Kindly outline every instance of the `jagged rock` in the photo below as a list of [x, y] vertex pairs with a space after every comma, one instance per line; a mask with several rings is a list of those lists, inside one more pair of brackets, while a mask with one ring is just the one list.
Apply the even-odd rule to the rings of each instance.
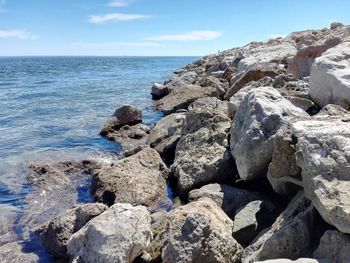
[[228, 134], [230, 126], [230, 120], [227, 115], [227, 103], [215, 98], [204, 98], [198, 100], [191, 105], [187, 114], [182, 132], [182, 136], [178, 142], [175, 154], [175, 159], [171, 169], [177, 179], [177, 192], [184, 198], [191, 189], [210, 183], [226, 179], [230, 177], [234, 178], [234, 165], [228, 149]]
[[277, 132], [283, 124], [288, 122], [299, 116], [309, 116], [301, 109], [296, 107], [290, 102], [281, 96], [278, 91], [271, 87], [260, 87], [249, 92], [245, 97], [243, 102], [237, 112], [231, 128], [231, 135], [230, 144], [232, 156], [234, 157], [240, 177], [244, 180], [250, 180], [264, 175], [264, 171], [267, 167], [272, 158], [273, 150], [273, 142]]
[[175, 75], [163, 84], [171, 91], [171, 92], [175, 90], [195, 83], [198, 77], [196, 72], [192, 71], [185, 71], [183, 72]]
[[282, 96], [289, 97], [307, 98], [308, 94], [309, 87], [309, 83], [304, 80], [298, 80], [294, 78], [291, 74], [281, 74], [275, 78], [272, 86], [278, 90], [281, 94]]
[[313, 64], [310, 76], [310, 87], [309, 94], [312, 100], [321, 107], [323, 107], [328, 104], [336, 104], [341, 106], [346, 109], [350, 109], [350, 39], [342, 43], [335, 47], [330, 49], [314, 61], [316, 62]]
[[[38, 263], [43, 262], [41, 258], [34, 252], [25, 252], [23, 247], [20, 243], [16, 242], [11, 242], [13, 243], [8, 243], [1, 246], [0, 247], [0, 258], [1, 262], [12, 263], [19, 263], [17, 262], [26, 263]], [[47, 257], [46, 260], [50, 260]]]
[[169, 94], [170, 93], [170, 89], [168, 87], [158, 83], [154, 83], [152, 86], [151, 95], [152, 95], [152, 99], [156, 100], [160, 99], [165, 96]]
[[125, 204], [117, 203], [108, 210], [91, 220], [81, 229], [71, 237], [67, 245], [68, 251], [72, 258], [84, 262], [108, 263], [121, 262], [133, 262], [142, 252], [148, 245], [152, 236], [151, 227], [151, 217], [146, 207], [140, 206], [133, 206], [129, 204]]
[[321, 262], [344, 263], [350, 262], [350, 236], [337, 231], [330, 231], [332, 230], [324, 232], [326, 233], [321, 237], [320, 243], [317, 249], [314, 253], [313, 256]]
[[145, 148], [136, 154], [108, 165], [103, 166], [93, 174], [92, 186], [92, 191], [97, 201], [102, 202], [110, 206], [111, 205], [117, 202], [123, 202], [135, 205], [145, 205], [152, 209], [158, 208], [159, 206], [168, 205], [170, 201], [167, 196], [166, 178], [168, 177], [168, 169], [155, 149], [149, 148]]
[[324, 220], [338, 228], [341, 232], [350, 233], [350, 185], [349, 181], [350, 171], [350, 124], [350, 116], [330, 117], [326, 119], [321, 115], [321, 119], [314, 118], [313, 120], [298, 121], [292, 125], [293, 134], [297, 139], [297, 165], [302, 169], [302, 180], [306, 196], [311, 199], [316, 208]]
[[319, 120], [323, 120], [321, 119], [328, 120], [334, 117], [345, 117], [349, 116], [350, 112], [339, 106], [338, 105], [328, 104], [319, 111], [320, 112], [313, 117], [317, 118]]
[[229, 185], [219, 184], [209, 184], [197, 189], [192, 190], [189, 194], [189, 201], [196, 201], [201, 198], [205, 197], [209, 198], [215, 202], [218, 206], [222, 208], [225, 213], [233, 220], [237, 212], [238, 211], [252, 201], [261, 199], [261, 196], [255, 193], [250, 192], [246, 190], [235, 187]]
[[332, 22], [330, 26], [330, 29], [333, 30], [344, 26], [342, 23], [338, 22]]
[[229, 81], [234, 83], [232, 85], [229, 89], [225, 95], [225, 99], [227, 99], [228, 100], [247, 84], [252, 81], [257, 81], [265, 77], [269, 77], [273, 78], [279, 74], [280, 73], [280, 69], [278, 64], [274, 63], [259, 63], [253, 65], [246, 70], [240, 74], [237, 74], [234, 78], [236, 79]]
[[199, 82], [200, 86], [205, 87], [215, 87], [217, 91], [218, 97], [222, 98], [226, 92], [228, 88], [227, 84], [222, 83], [219, 79], [213, 76], [206, 76]]
[[290, 101], [293, 105], [302, 109], [307, 112], [308, 111], [314, 107], [315, 107], [315, 105], [311, 100], [304, 98], [289, 96], [285, 96], [286, 99]]
[[153, 148], [157, 150], [157, 151], [164, 159], [172, 161], [174, 157], [176, 145], [181, 136], [181, 132], [186, 114], [184, 113], [173, 113], [161, 119], [150, 132], [149, 139], [148, 137], [147, 143]]
[[203, 198], [199, 200], [177, 208], [167, 213], [154, 229], [154, 238], [147, 250], [153, 260], [161, 260], [164, 262], [200, 262], [204, 263], [223, 262], [240, 262], [243, 249], [233, 238], [231, 234], [233, 223], [227, 216], [213, 201], [208, 198]]
[[313, 248], [319, 234], [317, 229], [321, 224], [318, 220], [318, 215], [311, 203], [308, 199], [304, 197], [302, 191], [293, 199], [286, 209], [277, 219], [273, 225], [258, 236], [245, 250], [245, 257], [242, 262], [247, 263], [271, 259], [286, 258], [294, 260], [303, 257], [308, 257], [312, 256]]
[[278, 259], [262, 261], [258, 261], [255, 263], [322, 263], [317, 260], [309, 258], [301, 258], [296, 260], [282, 259]]
[[181, 109], [187, 109], [190, 104], [196, 100], [200, 98], [207, 97], [217, 97], [218, 95], [217, 91], [215, 87], [203, 87], [196, 85], [189, 85], [187, 86], [183, 86], [175, 90], [171, 93], [160, 100], [156, 102], [156, 108], [161, 111], [166, 115], [176, 112], [176, 110]]
[[40, 227], [36, 230], [43, 245], [47, 249], [49, 253], [56, 257], [61, 258], [68, 258], [66, 245], [68, 241], [71, 236], [85, 225], [88, 221], [97, 216], [108, 209], [106, 205], [95, 203], [97, 204], [89, 204], [81, 205], [73, 209], [68, 210], [64, 212], [57, 217], [49, 221]]
[[131, 105], [126, 104], [117, 109], [114, 113], [110, 119], [108, 119], [101, 131], [100, 134], [103, 136], [109, 135], [108, 134], [118, 130], [122, 127], [126, 125], [127, 125], [131, 126], [142, 122], [142, 111], [139, 109]]

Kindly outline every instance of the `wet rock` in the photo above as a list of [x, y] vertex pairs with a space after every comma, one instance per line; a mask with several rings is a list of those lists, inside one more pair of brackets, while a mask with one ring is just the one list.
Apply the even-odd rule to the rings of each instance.
[[131, 105], [126, 104], [116, 110], [110, 119], [108, 119], [101, 131], [100, 133], [103, 137], [113, 132], [118, 130], [122, 127], [126, 125], [127, 125], [131, 126], [142, 122], [142, 111], [139, 109]]
[[12, 263], [19, 263], [17, 262], [26, 263], [37, 263], [42, 262], [39, 256], [33, 252], [25, 252], [22, 245], [21, 244], [16, 242], [11, 242], [13, 243], [8, 243], [4, 245], [0, 246], [0, 256], [1, 262]]
[[273, 150], [273, 142], [277, 132], [283, 124], [288, 122], [299, 116], [309, 116], [301, 109], [296, 107], [290, 102], [281, 96], [280, 93], [271, 87], [260, 87], [249, 92], [245, 97], [243, 102], [237, 112], [231, 128], [231, 135], [230, 144], [232, 156], [234, 157], [240, 177], [244, 180], [251, 180], [263, 175], [272, 158]]
[[315, 229], [319, 223], [318, 222], [318, 214], [314, 209], [310, 201], [300, 193], [293, 199], [284, 212], [280, 215], [272, 226], [268, 229], [262, 232], [245, 250], [245, 257], [242, 262], [247, 263], [271, 259], [286, 258], [294, 260], [303, 257], [308, 257], [312, 256], [313, 248], [314, 244], [317, 239], [318, 234]]
[[186, 197], [188, 192], [193, 189], [209, 183], [221, 181], [231, 177], [234, 178], [234, 165], [228, 149], [228, 135], [230, 124], [230, 120], [227, 115], [227, 103], [215, 98], [204, 98], [198, 100], [191, 105], [187, 114], [182, 132], [182, 136], [177, 145], [174, 163], [171, 168], [177, 181], [176, 186], [177, 191], [182, 197]]
[[314, 253], [314, 258], [318, 259], [321, 262], [344, 263], [350, 262], [350, 236], [337, 231], [330, 231], [325, 232], [320, 241], [320, 243], [317, 249]]
[[235, 187], [229, 185], [219, 184], [209, 184], [197, 189], [192, 190], [189, 194], [189, 201], [196, 201], [203, 197], [209, 198], [215, 202], [218, 206], [222, 208], [225, 213], [233, 220], [237, 212], [242, 208], [252, 201], [261, 199], [261, 196], [255, 193], [250, 192], [246, 190]]
[[316, 59], [314, 64], [313, 64], [310, 76], [310, 88], [309, 93], [310, 97], [318, 106], [323, 107], [328, 104], [336, 104], [341, 106], [346, 109], [350, 109], [350, 38], [348, 40], [329, 50]]
[[187, 85], [189, 86], [184, 86], [175, 90], [171, 93], [160, 100], [156, 102], [156, 109], [162, 111], [166, 115], [176, 112], [176, 110], [181, 109], [187, 109], [190, 104], [196, 100], [200, 98], [207, 97], [217, 97], [218, 95], [217, 91], [215, 87], [203, 87], [196, 85]]
[[165, 159], [171, 162], [174, 158], [175, 150], [177, 143], [180, 138], [183, 125], [186, 114], [184, 113], [176, 113], [163, 117], [150, 132], [147, 142], [152, 148], [156, 149], [159, 154]]
[[265, 77], [269, 77], [273, 78], [279, 74], [280, 73], [280, 69], [278, 64], [274, 63], [267, 63], [265, 64], [255, 64], [242, 73], [235, 76], [235, 80], [234, 80], [230, 82], [234, 82], [225, 95], [225, 99], [229, 99], [241, 89], [250, 82], [253, 81], [257, 81]]
[[160, 206], [169, 205], [170, 201], [167, 196], [166, 178], [168, 177], [168, 169], [155, 149], [149, 148], [145, 148], [136, 154], [96, 170], [93, 176], [92, 187], [92, 191], [97, 201], [107, 204], [109, 206], [117, 202], [123, 202], [135, 205], [144, 205], [152, 209], [158, 209]]
[[49, 221], [43, 225], [36, 230], [43, 245], [48, 251], [52, 255], [59, 258], [68, 258], [66, 245], [69, 239], [72, 235], [83, 227], [88, 221], [97, 216], [108, 209], [106, 205], [95, 203], [97, 204], [89, 204], [81, 205], [73, 209], [68, 210], [64, 212], [57, 217]]
[[125, 204], [117, 203], [108, 210], [91, 220], [81, 229], [71, 237], [67, 245], [68, 251], [72, 258], [84, 262], [108, 263], [121, 262], [133, 262], [142, 252], [148, 245], [152, 236], [151, 229], [151, 217], [146, 207], [140, 206], [133, 206], [129, 204]]
[[157, 225], [154, 232], [154, 238], [147, 250], [153, 260], [161, 260], [164, 262], [212, 262], [240, 262], [242, 254], [242, 248], [233, 238], [231, 234], [233, 223], [221, 209], [211, 200], [207, 198], [203, 198], [199, 200], [177, 208], [168, 213]]
[[170, 89], [168, 87], [158, 83], [154, 83], [152, 86], [151, 95], [152, 95], [152, 99], [157, 100], [162, 98], [170, 93]]

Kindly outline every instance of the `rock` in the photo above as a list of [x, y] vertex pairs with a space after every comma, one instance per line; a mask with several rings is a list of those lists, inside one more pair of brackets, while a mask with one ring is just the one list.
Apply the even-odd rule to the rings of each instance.
[[221, 209], [211, 200], [207, 198], [203, 198], [199, 200], [177, 208], [168, 213], [157, 225], [154, 232], [154, 238], [147, 250], [153, 260], [162, 260], [162, 262], [176, 262], [180, 263], [185, 262], [234, 262], [240, 262], [242, 254], [242, 248], [233, 238], [231, 234], [233, 223]]
[[227, 84], [222, 83], [219, 79], [213, 76], [206, 76], [201, 80], [199, 84], [203, 87], [212, 87], [216, 88], [217, 92], [219, 98], [223, 98], [228, 88]]
[[[23, 247], [20, 243], [14, 242], [10, 243], [8, 243], [4, 245], [0, 246], [0, 256], [1, 262], [12, 263], [16, 263], [20, 262], [23, 263], [36, 263], [43, 262], [41, 258], [34, 252], [25, 252]], [[46, 260], [50, 260], [47, 257]]]
[[346, 109], [350, 109], [350, 42], [349, 39], [335, 47], [330, 49], [321, 56], [315, 60], [315, 62], [312, 67], [310, 77], [310, 85], [309, 96], [318, 106], [323, 107], [328, 104], [336, 104]]
[[295, 97], [302, 98], [304, 99], [308, 97], [309, 85], [309, 83], [303, 80], [299, 80], [295, 79], [292, 75], [288, 74], [281, 74], [275, 78], [272, 86], [278, 90], [281, 94], [282, 96], [287, 97]]
[[225, 99], [229, 100], [229, 99], [247, 84], [252, 81], [257, 81], [265, 77], [269, 77], [273, 78], [279, 74], [280, 73], [280, 69], [277, 63], [263, 63], [261, 64], [255, 64], [242, 73], [235, 76], [235, 80], [234, 80], [232, 85], [229, 89], [225, 95]]
[[317, 260], [309, 258], [301, 258], [296, 260], [282, 259], [278, 259], [262, 261], [258, 261], [255, 263], [322, 263]]
[[221, 181], [230, 177], [234, 178], [234, 165], [228, 149], [228, 134], [230, 126], [230, 120], [227, 115], [227, 103], [215, 98], [204, 98], [198, 100], [191, 105], [187, 114], [182, 132], [182, 136], [177, 144], [174, 163], [171, 168], [177, 181], [176, 188], [179, 195], [186, 197], [188, 192], [193, 189], [209, 183]]
[[170, 89], [168, 87], [158, 83], [154, 83], [152, 86], [151, 95], [152, 95], [152, 99], [157, 100], [162, 98], [170, 93]]
[[176, 145], [181, 136], [181, 132], [186, 114], [184, 113], [173, 113], [161, 119], [151, 131], [149, 136], [147, 142], [151, 147], [157, 150], [157, 151], [162, 157], [170, 162], [174, 159]]
[[317, 118], [319, 120], [329, 120], [330, 118], [337, 117], [346, 117], [350, 116], [350, 112], [339, 106], [338, 105], [328, 104], [320, 110], [318, 114], [313, 117]]
[[232, 156], [235, 159], [239, 175], [244, 180], [251, 180], [263, 176], [266, 169], [272, 158], [273, 150], [273, 142], [277, 132], [283, 124], [288, 122], [299, 116], [308, 116], [306, 112], [296, 107], [290, 102], [281, 96], [280, 93], [271, 87], [260, 87], [249, 92], [245, 97], [243, 102], [237, 112], [231, 128], [231, 135], [230, 144]]
[[341, 23], [337, 22], [333, 22], [332, 24], [331, 22], [330, 29], [332, 30], [336, 29], [340, 27], [341, 27], [345, 26]]
[[258, 236], [253, 243], [245, 249], [245, 257], [242, 262], [247, 263], [271, 259], [286, 258], [294, 260], [303, 257], [308, 257], [312, 256], [313, 247], [319, 233], [317, 231], [316, 227], [322, 224], [318, 222], [318, 215], [311, 203], [308, 199], [304, 197], [302, 191], [293, 199], [286, 209], [277, 219], [273, 225]]
[[10, 232], [19, 214], [20, 210], [20, 209], [14, 206], [5, 204], [0, 204], [0, 223], [1, 221], [0, 228], [0, 236]]
[[168, 81], [164, 83], [164, 87], [165, 85], [171, 92], [175, 90], [195, 83], [198, 77], [196, 72], [192, 71], [185, 71], [183, 72], [175, 75]]
[[116, 110], [110, 119], [108, 119], [101, 131], [100, 133], [103, 137], [113, 132], [118, 130], [122, 127], [126, 125], [127, 125], [131, 126], [142, 122], [142, 111], [139, 109], [131, 105], [126, 104]]
[[66, 245], [68, 241], [71, 236], [85, 225], [88, 221], [97, 216], [108, 209], [106, 205], [95, 203], [97, 204], [89, 204], [81, 205], [73, 209], [68, 210], [64, 212], [57, 217], [49, 221], [43, 225], [36, 230], [43, 245], [47, 249], [49, 253], [56, 257], [61, 258], [68, 258]]
[[187, 109], [190, 104], [196, 100], [200, 98], [207, 97], [218, 97], [217, 91], [215, 87], [201, 87], [197, 85], [187, 85], [189, 86], [184, 86], [175, 90], [171, 93], [160, 100], [156, 102], [156, 108], [161, 111], [166, 115], [176, 112], [176, 110], [181, 109]]
[[302, 109], [307, 112], [314, 107], [315, 107], [315, 105], [311, 100], [303, 98], [290, 96], [286, 96], [284, 97], [288, 100], [295, 106]]
[[326, 120], [321, 114], [321, 119], [314, 118], [313, 120], [298, 121], [292, 125], [293, 134], [297, 139], [297, 165], [302, 169], [302, 180], [306, 196], [311, 199], [316, 208], [326, 222], [334, 226], [343, 233], [350, 233], [350, 185], [349, 181], [350, 169], [350, 146], [350, 115], [346, 117], [341, 116], [337, 117], [329, 117]]
[[150, 148], [146, 148], [136, 154], [96, 170], [93, 175], [92, 184], [92, 191], [97, 201], [104, 203], [110, 206], [117, 202], [123, 202], [135, 205], [145, 205], [151, 209], [155, 209], [164, 205], [169, 205], [170, 201], [167, 196], [166, 178], [168, 177], [168, 169], [155, 149]]
[[225, 213], [233, 220], [237, 212], [242, 208], [252, 201], [261, 199], [261, 196], [255, 193], [250, 192], [246, 190], [235, 187], [229, 185], [219, 184], [209, 184], [197, 189], [192, 190], [189, 194], [189, 198], [188, 198], [190, 202], [199, 200], [201, 198], [205, 197], [209, 198], [215, 202], [218, 206], [222, 208]]
[[146, 207], [140, 206], [133, 206], [129, 204], [125, 204], [117, 203], [108, 210], [91, 220], [81, 229], [72, 236], [68, 242], [67, 247], [69, 253], [73, 259], [78, 259], [84, 262], [108, 263], [121, 262], [133, 262], [142, 252], [148, 245], [152, 236], [150, 223], [151, 219], [150, 215]]
[[350, 262], [350, 236], [346, 234], [341, 233], [337, 231], [330, 231], [332, 230], [324, 232], [326, 233], [321, 237], [320, 243], [317, 249], [313, 254], [314, 258], [317, 258], [321, 262], [344, 263]]
[[217, 78], [222, 78], [225, 72], [226, 71], [220, 70], [218, 71], [212, 72], [211, 75]]

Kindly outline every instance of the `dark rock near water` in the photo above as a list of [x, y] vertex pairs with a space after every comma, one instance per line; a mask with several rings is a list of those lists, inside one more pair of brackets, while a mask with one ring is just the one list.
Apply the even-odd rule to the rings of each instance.
[[151, 90], [152, 99], [157, 100], [162, 98], [170, 93], [170, 89], [168, 87], [158, 83], [154, 83], [152, 86], [152, 92]]

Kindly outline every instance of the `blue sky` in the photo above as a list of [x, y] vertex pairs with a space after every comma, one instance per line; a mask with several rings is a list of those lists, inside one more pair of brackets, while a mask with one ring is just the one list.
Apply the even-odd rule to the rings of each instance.
[[112, 55], [116, 56], [131, 55], [169, 56], [188, 55], [199, 56], [242, 45], [257, 40], [262, 40], [300, 30], [328, 27], [332, 21], [339, 21], [350, 25], [350, 0], [252, 0], [248, 1], [226, 0], [58, 0], [0, 0], [0, 56], [41, 55]]

